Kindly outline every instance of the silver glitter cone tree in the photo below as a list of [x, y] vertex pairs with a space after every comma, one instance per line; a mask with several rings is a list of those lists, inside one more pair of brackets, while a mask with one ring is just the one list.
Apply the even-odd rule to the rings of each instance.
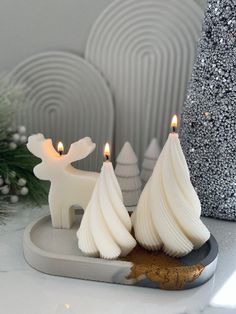
[[229, 220], [236, 220], [236, 99], [236, 4], [235, 0], [209, 0], [207, 5], [201, 38], [199, 44], [197, 57], [188, 91], [187, 98], [182, 116], [181, 128], [180, 132], [181, 142], [190, 170], [192, 182], [196, 189], [202, 204], [202, 215]]

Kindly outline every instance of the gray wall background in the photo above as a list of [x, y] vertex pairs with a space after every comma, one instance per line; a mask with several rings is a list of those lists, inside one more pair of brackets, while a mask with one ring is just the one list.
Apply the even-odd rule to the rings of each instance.
[[8, 71], [28, 56], [42, 51], [53, 50], [65, 50], [83, 55], [84, 50], [89, 31], [93, 23], [98, 16], [112, 0], [0, 0], [0, 72], [4, 70]]
[[[82, 56], [84, 51], [85, 46], [89, 31], [94, 21], [109, 3], [113, 2], [113, 0], [0, 0], [0, 72], [4, 70], [10, 70], [21, 61], [32, 54], [49, 50], [64, 50], [76, 53]], [[203, 7], [205, 0], [195, 0]]]

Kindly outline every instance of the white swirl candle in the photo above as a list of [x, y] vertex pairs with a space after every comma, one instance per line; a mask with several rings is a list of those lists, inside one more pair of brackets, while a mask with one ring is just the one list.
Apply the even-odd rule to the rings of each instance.
[[132, 217], [135, 232], [135, 236], [140, 245], [149, 250], [156, 250], [162, 247], [165, 252], [172, 256], [184, 256], [193, 250], [202, 246], [210, 238], [210, 233], [200, 219], [201, 211], [201, 207], [199, 199], [191, 183], [189, 171], [180, 143], [178, 135], [176, 131], [178, 117], [174, 116], [172, 123], [173, 132], [169, 134], [168, 139], [162, 151], [155, 167], [152, 175], [145, 187], [140, 198], [137, 208]]
[[91, 199], [86, 209], [79, 229], [77, 233], [78, 241], [78, 245], [81, 251], [87, 256], [100, 257], [108, 259], [115, 259], [121, 256], [125, 256], [135, 247], [136, 243], [135, 239], [131, 236], [131, 220], [127, 211], [123, 203], [122, 194], [120, 187], [116, 178], [112, 164], [109, 160], [109, 146], [106, 144], [104, 154], [107, 160], [103, 164], [100, 175], [95, 186]]

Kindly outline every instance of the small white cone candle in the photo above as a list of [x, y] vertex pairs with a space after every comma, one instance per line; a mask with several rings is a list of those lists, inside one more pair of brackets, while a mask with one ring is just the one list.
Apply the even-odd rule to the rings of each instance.
[[144, 155], [144, 159], [142, 165], [141, 175], [140, 175], [143, 185], [147, 184], [146, 183], [149, 179], [152, 173], [155, 166], [157, 160], [160, 154], [161, 150], [160, 146], [156, 138], [153, 138], [148, 147]]
[[190, 175], [177, 133], [175, 133], [176, 126], [174, 122], [173, 127], [174, 132], [170, 134], [157, 162], [152, 175], [145, 187], [141, 195], [137, 208], [132, 217], [136, 240], [145, 248], [151, 250], [157, 250], [162, 247], [165, 252], [172, 256], [183, 256], [200, 247], [209, 239], [210, 233], [200, 219], [201, 209], [200, 202], [190, 180]]
[[122, 193], [116, 178], [112, 164], [108, 159], [103, 164], [100, 175], [98, 179], [92, 196], [81, 222], [80, 228], [77, 233], [78, 241], [78, 246], [83, 253], [88, 256], [98, 257], [99, 256], [106, 259], [115, 259], [121, 256], [125, 256], [135, 247], [136, 243], [135, 239], [131, 236], [131, 220], [127, 211], [122, 201]]
[[141, 189], [142, 185], [140, 177], [140, 172], [138, 166], [138, 160], [136, 155], [130, 143], [126, 142], [122, 148], [116, 160], [117, 164], [115, 169], [115, 173], [122, 191], [124, 203], [126, 207], [136, 206], [141, 193]]

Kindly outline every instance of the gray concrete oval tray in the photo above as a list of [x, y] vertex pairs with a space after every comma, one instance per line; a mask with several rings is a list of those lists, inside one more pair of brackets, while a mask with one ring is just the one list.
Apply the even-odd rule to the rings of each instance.
[[81, 220], [82, 214], [77, 214], [77, 222], [72, 229], [67, 230], [63, 229], [54, 229], [51, 224], [50, 216], [44, 216], [32, 222], [26, 229], [24, 235], [24, 255], [27, 262], [34, 268], [40, 271], [48, 274], [69, 277], [113, 283], [140, 286], [170, 290], [180, 290], [192, 288], [201, 285], [210, 279], [213, 275], [216, 269], [218, 254], [218, 244], [213, 236], [198, 250], [193, 251], [188, 255], [179, 259], [170, 258], [162, 253], [150, 253], [138, 247], [124, 260], [120, 260], [110, 261], [98, 258], [91, 258], [83, 256], [82, 252], [78, 248], [77, 243], [76, 232], [79, 226]]

